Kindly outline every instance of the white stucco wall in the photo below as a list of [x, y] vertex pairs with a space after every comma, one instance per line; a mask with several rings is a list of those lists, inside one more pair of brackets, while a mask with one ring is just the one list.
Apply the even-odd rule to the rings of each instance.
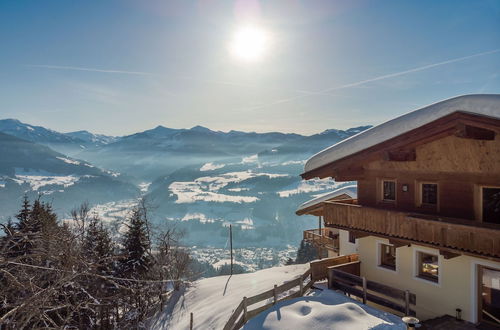
[[[357, 240], [358, 250], [361, 262], [361, 275], [368, 279], [415, 293], [417, 304], [415, 308], [419, 319], [424, 320], [448, 314], [454, 316], [457, 308], [462, 309], [462, 317], [471, 322], [477, 322], [477, 265], [482, 265], [500, 269], [500, 263], [478, 258], [466, 256], [461, 256], [447, 260], [439, 254], [438, 250], [415, 245], [396, 248], [396, 271], [389, 270], [378, 266], [379, 261], [378, 252], [378, 243], [388, 244], [388, 240], [369, 236]], [[416, 277], [417, 251], [428, 252], [439, 256], [439, 284]]]
[[345, 230], [339, 230], [339, 255], [346, 255], [358, 253], [357, 250], [357, 244], [350, 243], [349, 240], [349, 232]]

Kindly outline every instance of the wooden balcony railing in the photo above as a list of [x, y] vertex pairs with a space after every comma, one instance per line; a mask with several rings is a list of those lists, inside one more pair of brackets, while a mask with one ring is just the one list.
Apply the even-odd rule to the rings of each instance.
[[318, 260], [313, 261], [310, 263], [311, 273], [311, 278], [315, 281], [325, 280], [328, 276], [328, 268], [334, 266], [345, 266], [345, 268], [340, 268], [343, 270], [351, 273], [355, 275], [360, 275], [359, 256], [358, 254], [353, 254], [349, 255], [346, 255]]
[[305, 230], [303, 239], [317, 246], [323, 247], [329, 249], [333, 251], [338, 252], [339, 246], [339, 241], [338, 234], [332, 234], [330, 228], [322, 228], [321, 231], [319, 229]]
[[472, 221], [460, 219], [447, 218], [389, 210], [380, 209], [352, 204], [333, 202], [325, 202], [324, 211], [324, 220], [326, 225], [341, 229], [363, 232], [382, 237], [398, 239], [418, 244], [419, 242], [439, 249], [451, 250], [467, 254], [478, 255], [495, 259], [500, 259], [500, 225]]

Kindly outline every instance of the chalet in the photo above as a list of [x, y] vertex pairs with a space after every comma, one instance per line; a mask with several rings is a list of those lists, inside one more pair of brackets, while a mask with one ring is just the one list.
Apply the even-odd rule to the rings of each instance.
[[[340, 234], [346, 235], [347, 231], [339, 231], [338, 229], [329, 227], [322, 227], [322, 218], [324, 202], [347, 201], [357, 199], [356, 186], [349, 185], [317, 197], [300, 205], [297, 211], [297, 215], [308, 214], [318, 216], [318, 229], [313, 229], [304, 231], [303, 239], [310, 243], [318, 249], [318, 253], [320, 257], [333, 257], [339, 255], [340, 247], [340, 242], [346, 242], [346, 240], [340, 240]], [[345, 248], [341, 249], [345, 252]]]
[[[375, 127], [334, 145], [311, 157], [305, 165], [303, 179], [332, 177], [338, 182], [354, 180], [357, 184], [357, 193], [331, 195], [307, 202], [297, 209], [297, 215], [308, 214], [320, 217], [320, 225], [315, 235], [331, 238], [330, 232], [338, 235], [338, 241], [334, 247], [339, 255], [355, 255], [359, 274], [368, 280], [410, 291], [416, 295], [415, 311], [418, 318], [424, 320], [446, 315], [458, 316], [473, 323], [482, 322], [500, 326], [500, 95], [467, 95], [446, 100], [406, 114]], [[304, 232], [310, 240], [322, 241]]]

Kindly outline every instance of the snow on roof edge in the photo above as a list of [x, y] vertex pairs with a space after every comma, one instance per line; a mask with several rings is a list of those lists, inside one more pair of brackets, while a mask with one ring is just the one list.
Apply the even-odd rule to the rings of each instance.
[[304, 167], [304, 172], [309, 172], [327, 164], [361, 151], [431, 122], [448, 115], [460, 111], [500, 119], [500, 94], [474, 94], [472, 95], [464, 95], [441, 101], [419, 109], [410, 112], [378, 125], [331, 146], [319, 152], [308, 159]]
[[317, 196], [317, 197], [303, 203], [298, 207], [297, 211], [299, 211], [320, 203], [330, 199], [334, 198], [343, 194], [347, 194], [348, 195], [352, 198], [357, 198], [357, 185], [349, 185], [321, 195]]

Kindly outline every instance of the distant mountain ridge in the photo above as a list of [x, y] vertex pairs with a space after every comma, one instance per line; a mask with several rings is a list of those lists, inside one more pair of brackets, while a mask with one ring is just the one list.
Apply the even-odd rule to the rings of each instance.
[[120, 137], [116, 137], [92, 133], [88, 131], [61, 133], [45, 128], [24, 123], [14, 119], [0, 120], [0, 132], [33, 142], [47, 146], [57, 151], [75, 158], [83, 159], [100, 167], [132, 175], [141, 180], [151, 181], [158, 177], [172, 172], [182, 167], [234, 158], [246, 157], [257, 153], [259, 157], [282, 161], [304, 159], [326, 147], [358, 133], [371, 126], [362, 126], [343, 130], [331, 129], [309, 136], [292, 133], [270, 132], [265, 133], [245, 132], [233, 130], [226, 132], [213, 130], [199, 125], [188, 129], [167, 128], [161, 125], [151, 129]]
[[103, 145], [115, 142], [120, 138], [118, 137], [110, 136], [99, 134], [94, 134], [90, 132], [85, 130], [81, 130], [81, 131], [70, 132], [68, 133], [64, 133], [64, 135], [78, 139], [83, 141], [89, 143], [97, 145]]
[[34, 142], [43, 143], [83, 143], [84, 141], [78, 138], [74, 137], [45, 128], [40, 126], [36, 126], [20, 122], [19, 120], [15, 119], [4, 119], [0, 121], [0, 132], [7, 134], [26, 140]]
[[42, 194], [44, 200], [52, 202], [55, 209], [63, 213], [87, 200], [106, 214], [108, 221], [123, 213], [123, 205], [132, 205], [137, 197], [146, 196], [155, 206], [156, 221], [160, 224], [167, 220], [189, 233], [186, 238], [190, 244], [205, 246], [223, 246], [226, 241], [226, 223], [233, 223], [234, 239], [243, 247], [248, 244], [282, 247], [296, 243], [302, 231], [310, 226], [308, 217], [297, 218], [294, 212], [297, 206], [318, 194], [326, 192], [349, 183], [336, 183], [331, 180], [302, 181], [299, 175], [307, 158], [322, 149], [361, 132], [370, 126], [362, 126], [343, 130], [331, 129], [309, 136], [290, 133], [271, 132], [267, 133], [245, 132], [233, 130], [227, 132], [217, 131], [201, 126], [184, 129], [178, 129], [161, 126], [121, 137], [114, 137], [83, 131], [62, 133], [10, 119], [0, 121], [0, 207], [0, 222], [15, 214], [25, 193], [32, 200]]
[[101, 169], [86, 161], [69, 157], [53, 150], [47, 146], [39, 144], [0, 132], [0, 209], [4, 212], [0, 213], [0, 218], [16, 210], [23, 195], [27, 195], [32, 200], [42, 195], [46, 199], [53, 200], [55, 209], [65, 211], [85, 201], [96, 203], [111, 201], [118, 199], [133, 198], [138, 195], [139, 191], [136, 186], [128, 182], [117, 173]]

